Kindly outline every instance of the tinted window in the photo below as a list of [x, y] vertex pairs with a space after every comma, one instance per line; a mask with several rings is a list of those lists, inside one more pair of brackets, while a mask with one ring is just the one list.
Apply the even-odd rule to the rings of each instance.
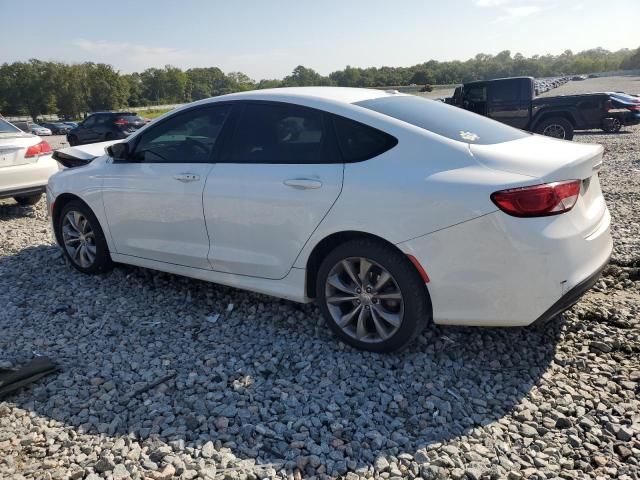
[[357, 105], [392, 117], [430, 131], [450, 139], [468, 143], [483, 144], [495, 144], [527, 137], [530, 134], [490, 119], [444, 103], [409, 95], [396, 95], [358, 102]]
[[133, 157], [137, 161], [153, 163], [205, 163], [210, 161], [215, 143], [227, 117], [230, 107], [226, 106], [216, 106], [212, 107], [194, 109], [171, 117], [143, 133], [138, 140]]
[[519, 94], [520, 86], [521, 82], [515, 81], [506, 81], [504, 82], [496, 82], [490, 86], [490, 99], [493, 101], [515, 101], [519, 99]]
[[89, 117], [85, 119], [85, 120], [82, 124], [83, 127], [92, 127], [96, 125], [96, 116], [89, 116]]
[[486, 86], [470, 86], [465, 89], [464, 94], [464, 98], [469, 101], [476, 102], [482, 102], [486, 101]]
[[16, 133], [21, 132], [21, 130], [9, 123], [1, 119], [0, 120], [0, 133]]
[[235, 132], [231, 148], [230, 161], [248, 163], [327, 163], [331, 160], [327, 152], [328, 143], [326, 137], [324, 125], [324, 114], [320, 111], [293, 105], [257, 104], [246, 104]]
[[136, 115], [119, 115], [118, 114], [117, 119], [122, 119], [129, 123], [137, 123], [144, 122], [144, 120], [140, 117]]
[[393, 137], [381, 131], [352, 120], [347, 119], [339, 116], [334, 116], [333, 119], [339, 146], [345, 162], [356, 162], [370, 159], [383, 153], [397, 144], [397, 140]]

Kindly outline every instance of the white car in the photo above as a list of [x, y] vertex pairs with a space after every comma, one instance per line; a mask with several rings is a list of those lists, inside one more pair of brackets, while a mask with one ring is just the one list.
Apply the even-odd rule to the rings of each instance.
[[36, 136], [24, 132], [8, 122], [0, 118], [0, 198], [7, 198], [12, 197], [21, 205], [34, 205], [39, 201], [45, 190], [49, 177], [59, 170], [59, 165], [51, 156], [52, 151], [50, 145]]
[[37, 124], [33, 124], [31, 127], [31, 133], [35, 135], [50, 136], [52, 135], [52, 131], [49, 128], [43, 127]]
[[409, 95], [366, 89], [311, 87], [244, 92], [199, 101], [170, 112], [123, 141], [76, 147], [60, 151], [56, 156], [65, 166], [86, 165], [61, 171], [50, 180], [47, 196], [56, 238], [73, 267], [85, 273], [103, 272], [115, 261], [170, 272], [303, 302], [316, 301], [330, 326], [340, 338], [354, 346], [375, 351], [392, 351], [406, 346], [430, 320], [438, 324], [498, 326], [522, 326], [553, 317], [571, 305], [594, 283], [611, 254], [610, 218], [596, 174], [602, 163], [603, 148], [533, 135], [455, 107]]

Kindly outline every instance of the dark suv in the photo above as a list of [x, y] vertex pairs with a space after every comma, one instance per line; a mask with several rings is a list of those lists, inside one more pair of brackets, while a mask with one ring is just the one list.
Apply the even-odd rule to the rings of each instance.
[[79, 125], [68, 132], [67, 139], [71, 146], [121, 139], [125, 138], [136, 130], [145, 125], [144, 120], [136, 114], [131, 112], [97, 112], [91, 114]]

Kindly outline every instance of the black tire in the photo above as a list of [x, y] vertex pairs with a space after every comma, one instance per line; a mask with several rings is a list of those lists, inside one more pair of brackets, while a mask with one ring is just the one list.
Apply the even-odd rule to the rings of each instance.
[[68, 136], [68, 142], [70, 146], [76, 146], [79, 144], [78, 141], [77, 137], [74, 135], [70, 135], [72, 136]]
[[18, 196], [14, 197], [14, 199], [19, 205], [24, 206], [32, 206], [36, 204], [40, 201], [42, 195], [41, 193], [39, 194], [32, 195], [26, 196]]
[[[394, 248], [374, 239], [356, 239], [340, 245], [330, 252], [322, 262], [317, 273], [316, 292], [316, 300], [329, 326], [342, 341], [359, 349], [377, 352], [389, 352], [401, 350], [410, 344], [420, 333], [431, 319], [432, 312], [430, 298], [425, 284], [417, 270], [405, 255]], [[344, 329], [349, 328], [357, 328], [354, 324], [341, 329], [332, 315], [327, 299], [327, 290], [334, 288], [326, 283], [331, 273], [342, 264], [343, 259], [350, 262], [358, 258], [364, 258], [373, 262], [369, 280], [362, 282], [363, 286], [375, 278], [375, 268], [384, 269], [391, 275], [394, 289], [397, 288], [401, 294], [400, 307], [400, 325], [396, 327], [384, 324], [395, 330], [388, 338], [381, 337], [377, 340], [366, 341], [360, 340]], [[372, 305], [368, 296], [366, 301], [371, 306], [364, 307], [365, 300], [339, 303], [341, 309], [367, 308], [368, 330], [378, 330], [372, 318], [373, 312], [377, 307], [382, 307], [385, 300], [380, 300], [380, 305]], [[331, 307], [336, 313], [336, 303]], [[379, 322], [381, 317], [377, 315]]]
[[[88, 206], [82, 202], [75, 200], [64, 205], [60, 213], [57, 217], [56, 226], [56, 235], [65, 256], [75, 269], [83, 273], [88, 274], [94, 274], [107, 272], [113, 268], [113, 263], [110, 256], [107, 243], [105, 237], [98, 220], [94, 214]], [[63, 227], [65, 223], [65, 219], [70, 212], [77, 212], [83, 216], [87, 221], [93, 234], [90, 246], [95, 247], [95, 253], [93, 261], [90, 265], [81, 265], [78, 260], [73, 258], [65, 244], [65, 236], [63, 233]]]
[[[602, 130], [607, 133], [617, 133], [621, 130], [622, 126], [622, 122], [618, 119], [617, 118], [613, 118], [611, 119], [605, 119], [603, 122]], [[611, 120], [608, 123], [607, 120]]]
[[[562, 117], [552, 117], [542, 121], [535, 129], [535, 132], [539, 134], [566, 140], [572, 140], [574, 136], [574, 128], [570, 121]], [[556, 131], [558, 133], [563, 132], [563, 136], [555, 135]]]

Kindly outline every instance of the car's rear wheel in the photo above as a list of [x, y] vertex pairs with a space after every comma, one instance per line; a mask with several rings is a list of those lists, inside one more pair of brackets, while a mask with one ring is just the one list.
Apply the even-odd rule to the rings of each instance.
[[421, 277], [406, 256], [392, 247], [374, 240], [363, 239], [350, 241], [337, 247], [323, 261], [318, 271], [316, 297], [327, 323], [341, 340], [360, 349], [379, 352], [388, 352], [402, 349], [415, 339], [430, 319], [431, 307], [427, 289]]
[[78, 140], [76, 136], [74, 135], [72, 135], [68, 137], [68, 142], [70, 146], [74, 146], [78, 145]]
[[616, 133], [620, 131], [622, 127], [622, 122], [617, 118], [608, 118], [610, 119], [605, 119], [603, 122], [602, 130], [608, 133]]
[[535, 132], [549, 137], [567, 140], [572, 140], [574, 136], [574, 132], [573, 125], [567, 119], [560, 117], [553, 117], [542, 121], [536, 128]]
[[76, 269], [84, 273], [91, 274], [108, 271], [113, 265], [108, 249], [104, 234], [97, 219], [89, 207], [78, 201], [72, 201], [62, 207], [56, 226], [58, 239], [67, 258]]
[[42, 194], [34, 194], [36, 195], [22, 196], [18, 196], [14, 197], [14, 199], [19, 205], [24, 206], [32, 206], [36, 204], [41, 200]]

